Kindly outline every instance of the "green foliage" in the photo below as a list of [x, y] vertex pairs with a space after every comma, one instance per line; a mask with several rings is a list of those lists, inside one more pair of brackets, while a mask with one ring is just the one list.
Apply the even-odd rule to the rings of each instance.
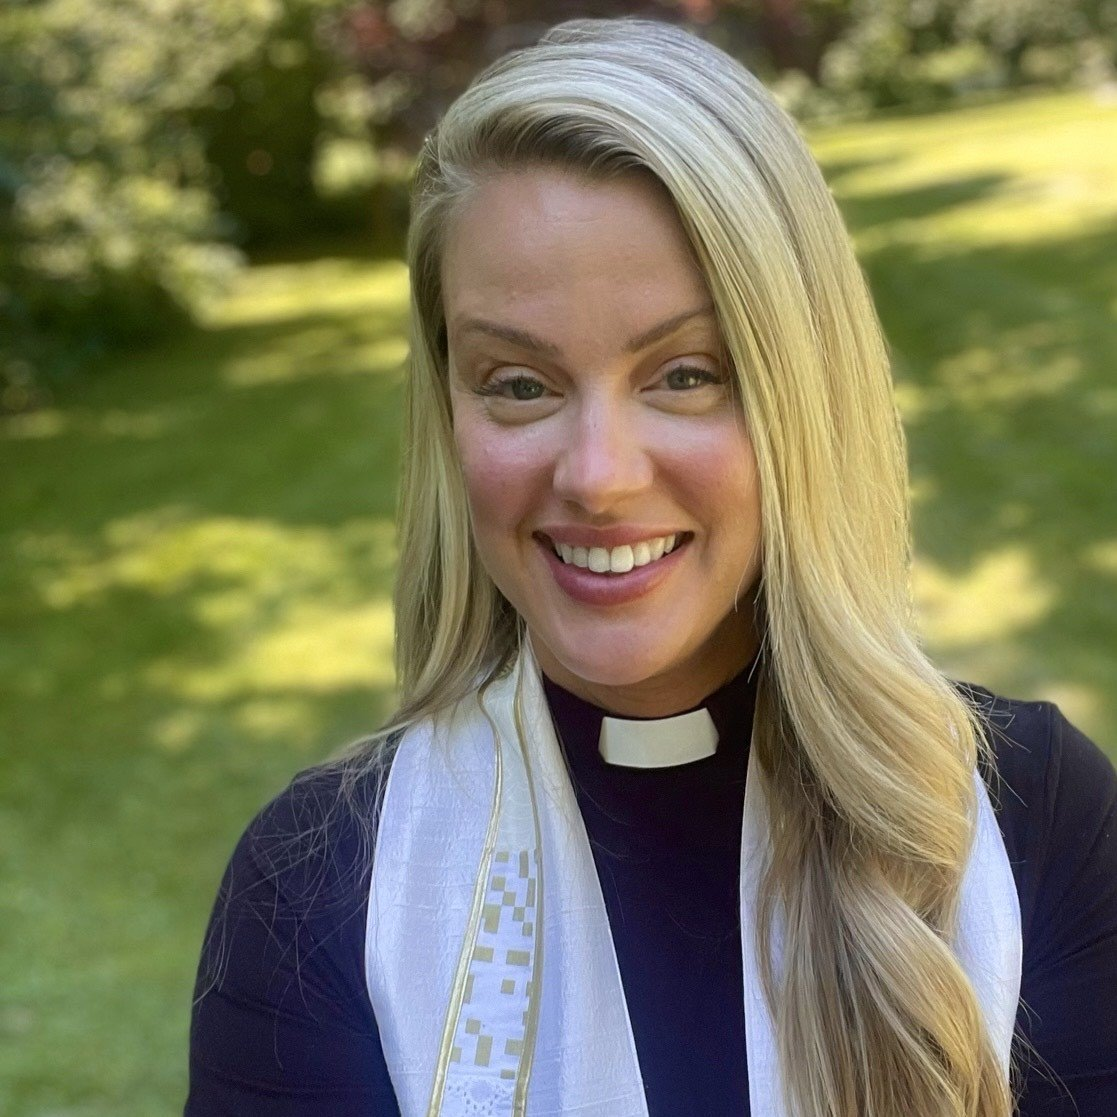
[[372, 105], [366, 87], [355, 88], [328, 32], [344, 6], [343, 0], [15, 0], [0, 11], [0, 410], [18, 410], [44, 401], [49, 384], [119, 343], [151, 340], [191, 319], [221, 288], [240, 260], [237, 247], [284, 243], [322, 232], [368, 227], [373, 193], [384, 169], [373, 156], [368, 127]]
[[[284, 0], [278, 13], [261, 31], [252, 49], [221, 74], [192, 116], [199, 132], [221, 210], [235, 220], [235, 237], [247, 246], [284, 243], [339, 226], [361, 225], [360, 203], [365, 201], [375, 175], [365, 117], [354, 118], [338, 92], [345, 87], [346, 71], [327, 34], [332, 19], [342, 8], [341, 0]], [[344, 177], [340, 184], [322, 172], [322, 164], [337, 165], [336, 145], [348, 139], [363, 149], [366, 165], [362, 175]], [[337, 199], [356, 196], [360, 201], [348, 210]]]
[[[197, 316], [240, 263], [239, 249], [275, 248], [340, 233], [385, 251], [398, 251], [406, 216], [408, 154], [478, 68], [506, 48], [533, 41], [542, 26], [571, 14], [563, 0], [517, 0], [481, 6], [470, 0], [76, 0], [9, 0], [0, 7], [0, 411], [24, 409], [47, 400], [49, 384], [120, 343], [152, 339]], [[652, 0], [657, 17], [705, 19], [709, 35], [771, 79], [793, 112], [808, 118], [882, 106], [936, 103], [959, 93], [1031, 83], [1110, 80], [1117, 60], [1117, 0], [846, 0]], [[626, 0], [606, 0], [594, 8], [601, 15], [632, 11]]]
[[0, 232], [0, 407], [18, 410], [42, 391], [41, 375], [57, 377], [113, 343], [154, 337], [183, 320], [217, 289], [237, 260], [221, 242], [222, 231], [210, 192], [205, 155], [186, 111], [252, 43], [258, 23], [268, 18], [271, 0], [160, 0], [46, 0], [40, 4], [18, 0], [0, 10], [0, 105]]
[[1117, 28], [1117, 4], [1112, 0], [1092, 0], [1069, 7], [1064, 0], [846, 0], [847, 25], [825, 49], [819, 67], [819, 85], [847, 109], [938, 103], [974, 90], [1003, 89], [1034, 83], [1063, 84], [1077, 80], [1094, 83], [1113, 77], [1114, 33]]

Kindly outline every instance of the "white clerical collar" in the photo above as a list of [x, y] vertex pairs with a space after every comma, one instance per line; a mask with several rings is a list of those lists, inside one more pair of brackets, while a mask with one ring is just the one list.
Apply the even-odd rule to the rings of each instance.
[[687, 713], [662, 719], [632, 720], [607, 716], [603, 718], [599, 740], [599, 753], [608, 764], [645, 769], [676, 766], [707, 758], [715, 754], [718, 742], [718, 733], [708, 709], [704, 707]]

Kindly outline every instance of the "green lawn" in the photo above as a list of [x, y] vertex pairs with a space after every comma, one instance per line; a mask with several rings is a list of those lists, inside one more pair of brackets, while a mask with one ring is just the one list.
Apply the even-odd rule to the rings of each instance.
[[[224, 861], [244, 823], [294, 772], [378, 723], [391, 701], [392, 518], [406, 293], [400, 264], [333, 258], [252, 268], [205, 328], [161, 349], [119, 359], [101, 375], [66, 389], [55, 408], [0, 424], [0, 852], [0, 1112], [15, 1117], [148, 1117], [181, 1109], [191, 979], [205, 919]], [[930, 643], [947, 669], [1015, 694], [1055, 697], [1097, 739], [1117, 745], [1117, 150], [1117, 108], [1065, 95], [841, 128], [811, 137], [855, 232], [894, 348], [900, 396], [909, 427], [918, 536], [917, 591]]]
[[930, 645], [947, 670], [1009, 693], [1052, 698], [1101, 742], [1117, 747], [1117, 298], [1117, 104], [1059, 95], [830, 131], [815, 137], [815, 148], [849, 219], [891, 343], [900, 399], [908, 430], [915, 502], [917, 595]]

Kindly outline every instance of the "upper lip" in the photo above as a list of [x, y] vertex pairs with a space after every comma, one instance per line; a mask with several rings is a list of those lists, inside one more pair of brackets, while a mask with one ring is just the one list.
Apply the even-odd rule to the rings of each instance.
[[596, 547], [609, 549], [673, 535], [677, 537], [689, 534], [677, 528], [651, 528], [633, 525], [619, 525], [607, 528], [599, 528], [575, 525], [555, 525], [540, 528], [534, 534], [546, 537], [551, 543], [590, 548]]

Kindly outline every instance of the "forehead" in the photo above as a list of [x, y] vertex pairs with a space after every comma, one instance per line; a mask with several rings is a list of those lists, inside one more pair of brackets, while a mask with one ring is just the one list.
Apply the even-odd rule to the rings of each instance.
[[559, 169], [536, 168], [496, 174], [485, 179], [462, 205], [449, 225], [442, 265], [443, 295], [449, 328], [453, 334], [455, 317], [484, 313], [527, 318], [564, 333], [593, 330], [638, 332], [644, 324], [710, 301], [707, 287], [675, 210], [662, 187], [637, 174], [596, 182]]

